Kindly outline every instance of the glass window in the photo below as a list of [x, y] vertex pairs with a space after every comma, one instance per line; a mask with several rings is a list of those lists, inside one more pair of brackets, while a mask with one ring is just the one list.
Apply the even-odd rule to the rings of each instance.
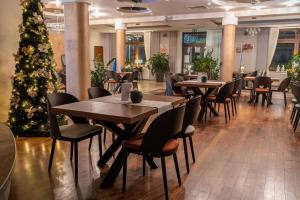
[[294, 51], [294, 44], [292, 43], [278, 43], [276, 48], [274, 56], [272, 62], [271, 70], [276, 70], [277, 66], [279, 65], [283, 65], [287, 64], [289, 60], [293, 57]]
[[279, 39], [295, 39], [296, 37], [296, 31], [294, 30], [290, 31], [280, 31], [279, 35]]
[[134, 66], [137, 66], [145, 63], [146, 61], [145, 51], [144, 46], [144, 36], [141, 34], [131, 34], [126, 36], [127, 48], [127, 63], [129, 63]]
[[184, 69], [193, 63], [193, 60], [199, 56], [204, 54], [205, 50], [206, 42], [206, 32], [192, 32], [190, 33], [183, 33], [183, 67]]

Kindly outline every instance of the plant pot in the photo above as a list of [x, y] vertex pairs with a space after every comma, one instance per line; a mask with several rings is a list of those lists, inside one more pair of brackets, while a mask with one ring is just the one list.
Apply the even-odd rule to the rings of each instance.
[[163, 82], [164, 80], [164, 73], [157, 73], [156, 75], [155, 73], [156, 79], [156, 81], [159, 82]]
[[132, 103], [140, 103], [142, 101], [143, 97], [143, 93], [137, 90], [133, 90], [135, 91], [130, 92], [130, 96]]

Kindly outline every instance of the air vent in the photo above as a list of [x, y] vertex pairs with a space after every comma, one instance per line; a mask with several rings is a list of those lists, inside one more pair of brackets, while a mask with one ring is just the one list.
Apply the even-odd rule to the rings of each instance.
[[191, 6], [185, 7], [189, 10], [205, 10], [209, 8], [203, 5], [197, 5], [195, 6]]
[[124, 13], [147, 13], [151, 12], [151, 10], [147, 8], [143, 7], [131, 6], [133, 7], [121, 7], [117, 8], [117, 11]]

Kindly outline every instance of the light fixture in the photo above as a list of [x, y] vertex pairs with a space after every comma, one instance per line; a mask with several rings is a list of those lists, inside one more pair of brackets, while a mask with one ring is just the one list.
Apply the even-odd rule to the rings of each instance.
[[254, 36], [256, 36], [260, 31], [261, 33], [261, 29], [258, 27], [249, 27], [251, 28], [246, 28], [245, 33], [245, 35]]
[[102, 10], [98, 7], [92, 6], [89, 7], [90, 16], [93, 18], [95, 18], [107, 16], [107, 13], [103, 12], [100, 11]]
[[223, 6], [222, 8], [226, 11], [228, 11], [232, 9], [234, 7], [228, 6]]

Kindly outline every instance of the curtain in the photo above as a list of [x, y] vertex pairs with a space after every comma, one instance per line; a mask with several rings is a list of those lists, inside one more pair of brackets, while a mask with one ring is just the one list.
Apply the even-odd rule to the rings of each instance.
[[269, 33], [268, 46], [267, 63], [267, 71], [269, 71], [269, 66], [271, 65], [274, 54], [276, 49], [279, 33], [279, 28], [275, 27], [276, 28], [271, 27]]
[[104, 33], [104, 35], [103, 35], [105, 43], [104, 44], [104, 64], [106, 65], [111, 59], [116, 57], [116, 34], [114, 33]]
[[155, 31], [157, 32], [153, 32], [151, 33], [151, 37], [150, 41], [151, 39], [150, 51], [150, 55], [157, 53], [160, 51], [160, 32], [159, 32]]
[[207, 49], [205, 50], [213, 50], [213, 56], [214, 58], [219, 60], [220, 62], [221, 57], [221, 53], [222, 35], [222, 30], [207, 30], [207, 36], [206, 45]]
[[[147, 62], [149, 58], [150, 58], [151, 54], [151, 32], [144, 32], [144, 43], [145, 55]], [[142, 75], [142, 79], [149, 79], [150, 75], [150, 72], [148, 68], [146, 67], [144, 67]]]
[[267, 61], [268, 59], [268, 44], [269, 34], [270, 28], [261, 28], [261, 32], [258, 33], [257, 38], [257, 48], [256, 57], [256, 66], [255, 70], [259, 71], [263, 71], [267, 69], [268, 67]]
[[177, 33], [176, 31], [173, 31], [169, 32], [169, 59], [170, 71], [171, 73], [175, 73], [176, 64], [177, 60]]

